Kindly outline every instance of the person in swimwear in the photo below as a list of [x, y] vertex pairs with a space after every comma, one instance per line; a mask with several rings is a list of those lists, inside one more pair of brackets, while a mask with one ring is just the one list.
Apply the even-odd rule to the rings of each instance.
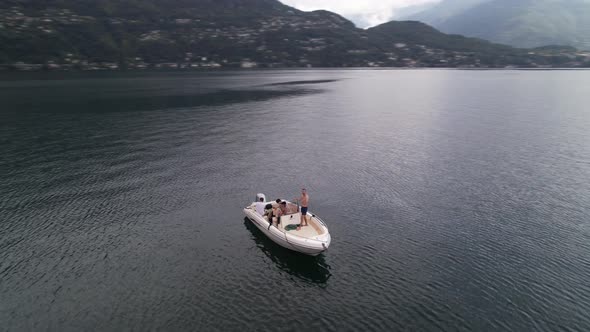
[[301, 196], [298, 200], [300, 201], [301, 207], [301, 220], [300, 225], [297, 229], [297, 230], [301, 230], [299, 229], [304, 226], [308, 226], [307, 218], [307, 214], [309, 202], [309, 196], [307, 193], [305, 188], [301, 188]]

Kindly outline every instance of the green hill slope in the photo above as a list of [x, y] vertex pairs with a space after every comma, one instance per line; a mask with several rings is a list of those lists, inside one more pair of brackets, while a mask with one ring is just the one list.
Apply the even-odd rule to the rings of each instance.
[[526, 66], [535, 61], [544, 63], [545, 59], [536, 58], [529, 54], [529, 50], [513, 48], [509, 46], [492, 43], [484, 40], [456, 35], [445, 34], [423, 23], [415, 21], [393, 21], [375, 27], [368, 30], [370, 38], [381, 45], [396, 45], [409, 51], [406, 55], [415, 58], [420, 58], [426, 54], [433, 55], [439, 58], [442, 63], [454, 66], [468, 65], [474, 63], [492, 66], [500, 66], [517, 65]]
[[[584, 59], [576, 59], [575, 50], [564, 51], [556, 49], [528, 52], [471, 38], [444, 34], [426, 25], [416, 22], [392, 22], [367, 30], [356, 28], [353, 23], [336, 14], [326, 11], [303, 12], [282, 4], [276, 0], [4, 0], [0, 5], [0, 68], [35, 69], [43, 68], [58, 69], [175, 68], [246, 67], [367, 67], [409, 66], [424, 67], [450, 67], [463, 66], [476, 67], [560, 65], [579, 66], [586, 63]], [[554, 56], [566, 52], [568, 57]]]
[[31, 62], [60, 61], [66, 58], [74, 58], [81, 61], [108, 61], [122, 63], [134, 62], [137, 57], [148, 63], [189, 61], [206, 58], [225, 65], [241, 62], [245, 59], [284, 66], [299, 65], [309, 63], [326, 66], [341, 65], [343, 60], [338, 54], [346, 48], [368, 49], [368, 43], [362, 30], [356, 29], [351, 22], [333, 13], [322, 11], [308, 13], [299, 11], [273, 0], [55, 0], [11, 0], [0, 3], [0, 42], [4, 47], [0, 51], [0, 62], [15, 61]]

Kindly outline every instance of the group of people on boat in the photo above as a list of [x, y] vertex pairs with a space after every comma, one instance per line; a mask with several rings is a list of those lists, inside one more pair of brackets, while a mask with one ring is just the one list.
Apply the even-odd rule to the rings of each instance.
[[[292, 214], [299, 212], [298, 205], [293, 204], [281, 199], [276, 199], [276, 201], [269, 203], [264, 202], [264, 198], [260, 197], [258, 202], [256, 202], [256, 211], [268, 220], [270, 224], [275, 224], [275, 226], [280, 224], [280, 216]], [[302, 227], [308, 225], [307, 220], [307, 216], [309, 197], [305, 188], [302, 188], [300, 197], [294, 200], [300, 202], [301, 206], [301, 222], [297, 229], [298, 230]], [[274, 223], [276, 218], [276, 224]]]

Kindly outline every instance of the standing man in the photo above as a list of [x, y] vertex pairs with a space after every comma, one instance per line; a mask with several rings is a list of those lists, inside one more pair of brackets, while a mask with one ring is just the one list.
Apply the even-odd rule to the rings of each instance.
[[304, 226], [308, 226], [307, 219], [307, 215], [309, 200], [309, 196], [307, 193], [305, 188], [301, 188], [301, 196], [299, 199], [301, 206], [301, 219], [300, 226], [296, 229], [300, 230], [299, 229]]

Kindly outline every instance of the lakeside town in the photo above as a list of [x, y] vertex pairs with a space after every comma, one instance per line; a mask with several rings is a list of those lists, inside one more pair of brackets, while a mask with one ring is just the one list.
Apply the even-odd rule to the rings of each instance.
[[[484, 52], [447, 49], [417, 43], [399, 42], [388, 43], [385, 47], [376, 47], [367, 31], [350, 27], [351, 23], [330, 12], [312, 13], [304, 17], [295, 13], [273, 17], [263, 17], [254, 24], [231, 24], [225, 25], [198, 18], [181, 18], [163, 19], [157, 24], [146, 24], [140, 20], [119, 17], [99, 18], [78, 14], [68, 9], [48, 9], [28, 15], [20, 6], [0, 10], [0, 32], [17, 40], [31, 36], [38, 39], [61, 40], [60, 34], [69, 29], [84, 28], [105, 24], [112, 30], [129, 29], [140, 31], [135, 38], [133, 51], [116, 51], [116, 56], [101, 56], [87, 52], [76, 51], [76, 47], [52, 50], [44, 56], [36, 56], [36, 60], [5, 57], [0, 63], [0, 70], [32, 71], [43, 70], [86, 70], [90, 71], [109, 70], [181, 69], [258, 68], [355, 67], [393, 67], [508, 68], [552, 68], [556, 67], [579, 68], [590, 67], [590, 52], [577, 50], [569, 47], [531, 49], [519, 55], [518, 64], [504, 59], [502, 54], [491, 60]], [[99, 41], [114, 50], [120, 46], [108, 33]], [[342, 42], [335, 38], [347, 34], [346, 39], [353, 41], [344, 46], [333, 46]], [[333, 59], [328, 61], [325, 54], [331, 54]], [[181, 43], [189, 46], [180, 47]]]

